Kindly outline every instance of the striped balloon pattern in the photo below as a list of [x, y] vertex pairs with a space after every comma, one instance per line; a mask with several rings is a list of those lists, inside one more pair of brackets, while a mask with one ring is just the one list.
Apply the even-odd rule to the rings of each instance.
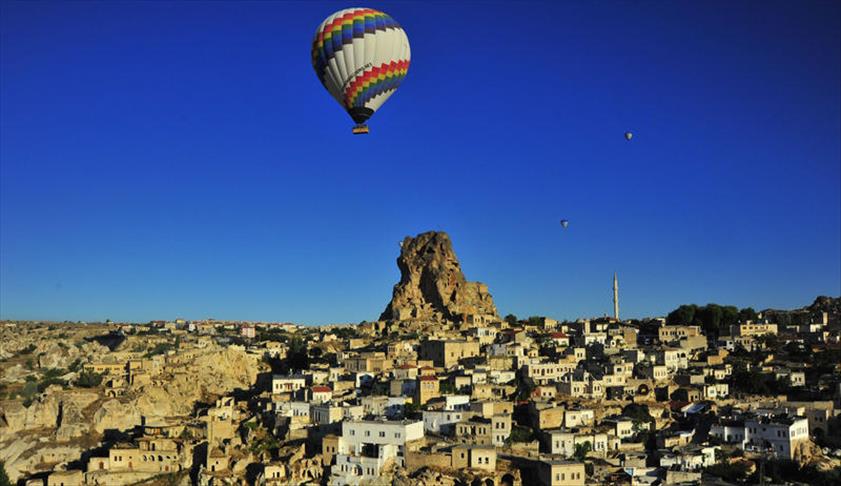
[[410, 49], [408, 39], [404, 31], [396, 21], [385, 13], [370, 8], [351, 8], [339, 11], [326, 18], [317, 29], [312, 46], [312, 62], [318, 78], [334, 99], [338, 101], [357, 123], [363, 123], [393, 94], [407, 74], [410, 61]]

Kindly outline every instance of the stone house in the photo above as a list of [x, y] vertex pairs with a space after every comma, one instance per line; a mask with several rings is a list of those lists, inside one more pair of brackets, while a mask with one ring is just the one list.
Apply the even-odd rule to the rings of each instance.
[[539, 484], [542, 486], [585, 486], [586, 480], [585, 465], [581, 463], [563, 460], [545, 460], [538, 462], [537, 468]]
[[594, 410], [581, 408], [582, 409], [566, 409], [563, 422], [563, 426], [567, 428], [574, 428], [587, 426], [591, 426], [594, 424], [595, 416]]
[[609, 417], [602, 420], [601, 424], [611, 426], [615, 435], [621, 440], [631, 438], [634, 434], [634, 427], [633, 422], [630, 418], [619, 416], [621, 417]]
[[307, 377], [301, 374], [295, 375], [273, 375], [272, 380], [272, 393], [277, 394], [286, 393], [293, 394], [299, 390], [304, 389], [308, 383]]
[[447, 435], [454, 435], [456, 424], [463, 420], [465, 416], [469, 415], [469, 412], [448, 410], [425, 410], [422, 412], [424, 425], [424, 430], [431, 433]]
[[220, 447], [213, 447], [208, 449], [208, 452], [206, 464], [206, 470], [212, 473], [224, 471], [228, 470], [229, 466], [230, 458], [224, 448]]
[[332, 390], [329, 386], [317, 385], [313, 386], [309, 389], [310, 393], [310, 401], [313, 403], [322, 403], [327, 402], [331, 400], [333, 395]]
[[327, 403], [312, 404], [310, 410], [310, 418], [312, 423], [318, 425], [324, 425], [339, 422], [343, 419], [344, 411], [342, 406], [331, 402], [325, 402]]
[[496, 448], [492, 446], [462, 445], [453, 446], [451, 455], [452, 459], [451, 466], [454, 469], [476, 469], [492, 471], [496, 470], [496, 461], [497, 457]]
[[421, 343], [418, 355], [420, 359], [427, 360], [431, 360], [436, 367], [441, 367], [447, 369], [453, 367], [462, 359], [478, 356], [480, 355], [480, 344], [478, 341], [458, 340], [428, 340]]
[[85, 480], [83, 471], [77, 470], [68, 470], [66, 471], [54, 471], [49, 474], [47, 478], [46, 486], [82, 486]]
[[419, 372], [419, 368], [417, 366], [409, 364], [404, 364], [399, 366], [392, 369], [391, 374], [394, 379], [401, 380], [413, 380], [417, 378]]
[[207, 432], [208, 442], [212, 444], [235, 437], [238, 421], [238, 411], [235, 407], [235, 402], [233, 397], [224, 397], [216, 401], [215, 406], [209, 409], [207, 415]]
[[528, 412], [532, 426], [544, 430], [562, 427], [565, 412], [565, 408], [554, 402], [537, 402], [533, 401], [528, 403]]
[[438, 378], [434, 376], [421, 376], [417, 379], [414, 400], [416, 405], [420, 406], [423, 405], [433, 398], [440, 396]]
[[342, 434], [338, 439], [335, 457], [335, 464], [330, 467], [331, 477], [330, 484], [356, 484], [378, 478], [383, 467], [391, 461], [399, 466], [404, 466], [404, 456], [411, 443], [423, 438], [423, 422], [406, 420], [402, 421], [363, 420], [342, 422]]

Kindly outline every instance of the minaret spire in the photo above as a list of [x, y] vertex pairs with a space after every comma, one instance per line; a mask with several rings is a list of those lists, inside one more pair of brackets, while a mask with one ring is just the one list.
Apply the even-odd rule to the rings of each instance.
[[613, 296], [614, 314], [614, 318], [619, 321], [619, 312], [618, 289], [618, 281], [617, 274], [615, 271], [613, 281]]

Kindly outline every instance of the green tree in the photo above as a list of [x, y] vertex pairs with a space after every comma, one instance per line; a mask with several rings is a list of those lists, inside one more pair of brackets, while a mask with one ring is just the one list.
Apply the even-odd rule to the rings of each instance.
[[687, 305], [682, 305], [667, 315], [667, 325], [688, 325], [693, 323], [695, 319], [695, 315], [698, 309], [698, 305], [691, 304]]
[[412, 401], [406, 402], [403, 406], [403, 416], [406, 418], [411, 418], [415, 417], [419, 414], [420, 408], [417, 404]]
[[577, 461], [582, 462], [585, 460], [587, 453], [591, 451], [592, 447], [590, 441], [586, 441], [575, 445], [575, 448], [573, 456], [575, 457]]
[[743, 481], [747, 478], [749, 469], [748, 462], [743, 461], [732, 463], [719, 463], [707, 468], [706, 471], [710, 474], [731, 482], [739, 482]]
[[164, 354], [173, 349], [173, 344], [169, 343], [157, 343], [152, 349], [145, 353], [145, 357], [149, 358], [157, 355]]
[[13, 486], [11, 481], [5, 469], [5, 465], [4, 462], [0, 461], [0, 486]]
[[531, 428], [514, 424], [512, 428], [510, 435], [508, 439], [509, 442], [529, 442], [533, 440], [533, 432]]
[[289, 370], [304, 370], [309, 368], [309, 359], [307, 342], [297, 335], [290, 340], [286, 361], [285, 361]]
[[841, 448], [841, 416], [836, 416], [827, 420], [825, 429], [817, 428], [815, 431], [816, 443], [822, 447]]
[[739, 321], [743, 323], [749, 320], [754, 321], [757, 319], [757, 314], [754, 309], [750, 307], [746, 307], [739, 311]]
[[644, 432], [651, 430], [651, 424], [655, 422], [655, 420], [650, 414], [648, 406], [635, 403], [631, 403], [624, 407], [622, 411], [622, 415], [629, 418], [633, 421], [635, 433]]
[[740, 313], [738, 308], [734, 306], [722, 306], [722, 316], [720, 325], [722, 329], [728, 329], [732, 325], [738, 324], [739, 318]]
[[444, 380], [439, 383], [439, 390], [441, 394], [454, 394], [456, 391], [454, 386], [453, 383], [447, 380]]
[[504, 319], [506, 323], [507, 323], [511, 326], [515, 326], [517, 324], [518, 320], [517, 316], [513, 314], [507, 314]]
[[81, 387], [90, 388], [96, 387], [100, 385], [102, 381], [103, 377], [102, 375], [92, 371], [82, 371], [77, 378], [76, 385]]
[[351, 326], [343, 327], [337, 328], [332, 331], [338, 338], [343, 340], [347, 339], [356, 338], [358, 337], [358, 333], [355, 327]]
[[532, 379], [527, 377], [519, 377], [519, 375], [516, 383], [517, 385], [516, 399], [522, 401], [530, 400], [532, 393], [536, 387]]
[[707, 335], [718, 335], [721, 324], [723, 314], [722, 307], [714, 303], [710, 303], [705, 306], [700, 308], [696, 312], [696, 319], [700, 320], [700, 324]]

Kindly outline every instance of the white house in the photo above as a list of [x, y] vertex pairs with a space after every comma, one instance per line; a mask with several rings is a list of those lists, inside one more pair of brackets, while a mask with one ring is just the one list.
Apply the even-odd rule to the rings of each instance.
[[429, 410], [423, 412], [423, 416], [424, 430], [428, 432], [439, 434], [450, 434], [454, 429], [456, 423], [460, 422], [463, 418], [464, 412], [451, 410]]
[[303, 375], [298, 374], [296, 375], [273, 375], [272, 380], [272, 393], [276, 394], [285, 393], [293, 393], [307, 386], [307, 377]]
[[342, 422], [342, 435], [339, 437], [335, 464], [331, 468], [331, 476], [329, 484], [333, 486], [358, 485], [364, 482], [369, 482], [379, 477], [382, 468], [388, 460], [393, 459], [398, 466], [404, 466], [404, 455], [406, 443], [424, 438], [424, 425], [422, 421], [410, 421], [361, 420]]

